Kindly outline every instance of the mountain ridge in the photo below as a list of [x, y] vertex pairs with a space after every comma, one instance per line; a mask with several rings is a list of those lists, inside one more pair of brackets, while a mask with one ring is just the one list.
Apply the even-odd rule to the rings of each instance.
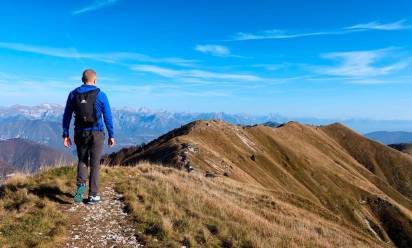
[[326, 126], [313, 126], [292, 122], [273, 128], [260, 125], [249, 127], [236, 126], [220, 121], [195, 121], [164, 135], [142, 147], [137, 147], [127, 154], [115, 153], [106, 157], [107, 161], [128, 165], [146, 161], [156, 162], [168, 166], [186, 169], [189, 163], [196, 170], [200, 170], [210, 175], [228, 177], [241, 182], [289, 194], [308, 205], [322, 206], [332, 214], [344, 219], [346, 223], [365, 230], [373, 235], [378, 234], [378, 238], [387, 242], [393, 242], [400, 247], [409, 247], [402, 244], [412, 245], [412, 171], [412, 157], [374, 141], [369, 140], [341, 124], [334, 124]]
[[[308, 124], [323, 125], [332, 123], [338, 121], [334, 119], [304, 118], [292, 118], [283, 116], [278, 114], [256, 115], [236, 113], [214, 112], [205, 113], [199, 112], [172, 112], [164, 110], [153, 110], [146, 108], [113, 108], [113, 112], [114, 124], [119, 147], [134, 145], [149, 142], [160, 135], [189, 122], [199, 119], [211, 120], [212, 119], [219, 119], [233, 124], [244, 125], [254, 125], [267, 122], [282, 123], [289, 121], [293, 119], [300, 122]], [[35, 106], [14, 105], [9, 107], [0, 107], [0, 138], [8, 138], [23, 137], [48, 144], [58, 149], [63, 149], [61, 145], [61, 123], [64, 106], [56, 104], [44, 104]], [[361, 119], [348, 119], [339, 121], [362, 133], [380, 130], [411, 130], [412, 121], [392, 120], [394, 121], [383, 120]], [[47, 139], [35, 133], [43, 129], [48, 131]], [[15, 125], [20, 127], [16, 129], [8, 128]]]
[[40, 169], [45, 166], [51, 166], [68, 164], [74, 161], [74, 157], [66, 153], [64, 153], [55, 149], [40, 143], [25, 139], [19, 138], [13, 138], [15, 139], [0, 140], [0, 161], [4, 161], [8, 166], [6, 167], [13, 169], [13, 171], [18, 171], [31, 173], [36, 172]]

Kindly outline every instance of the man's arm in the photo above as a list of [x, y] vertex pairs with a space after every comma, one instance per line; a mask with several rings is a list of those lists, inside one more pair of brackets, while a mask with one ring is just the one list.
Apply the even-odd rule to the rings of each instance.
[[107, 96], [103, 93], [102, 92], [102, 97], [103, 109], [102, 113], [103, 115], [104, 121], [108, 134], [109, 138], [108, 143], [110, 147], [114, 145], [114, 130], [113, 125], [112, 114], [109, 102]]
[[72, 118], [73, 110], [72, 93], [70, 93], [67, 99], [65, 108], [63, 116], [63, 120], [62, 124], [63, 130], [63, 134], [62, 136], [64, 140], [64, 144], [66, 147], [70, 147], [71, 145], [71, 141], [69, 137], [69, 135], [70, 123]]

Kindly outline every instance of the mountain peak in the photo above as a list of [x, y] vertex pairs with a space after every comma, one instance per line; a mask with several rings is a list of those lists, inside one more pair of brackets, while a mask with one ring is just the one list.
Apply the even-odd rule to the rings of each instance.
[[[329, 214], [338, 216], [357, 229], [370, 232], [371, 237], [377, 238], [373, 233], [381, 233], [378, 239], [397, 244], [405, 242], [412, 244], [412, 233], [411, 228], [412, 216], [400, 209], [412, 209], [412, 158], [388, 147], [367, 139], [341, 124], [337, 123], [326, 126], [316, 126], [306, 125], [296, 122], [288, 122], [276, 128], [272, 128], [262, 125], [246, 127], [234, 125], [218, 120], [203, 121], [198, 120], [171, 131], [143, 147], [125, 152], [114, 153], [106, 158], [109, 163], [115, 164], [133, 165], [143, 161], [155, 162], [189, 171], [193, 168], [207, 176], [224, 177], [256, 187], [264, 188], [306, 201], [305, 205], [321, 206]], [[388, 214], [393, 217], [390, 221], [385, 220]], [[403, 230], [401, 234], [392, 231]], [[378, 206], [384, 206], [382, 211]], [[396, 227], [399, 223], [403, 227]]]

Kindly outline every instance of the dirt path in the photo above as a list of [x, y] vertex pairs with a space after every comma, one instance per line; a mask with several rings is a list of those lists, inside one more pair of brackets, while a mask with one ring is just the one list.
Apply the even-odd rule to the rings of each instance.
[[68, 216], [72, 215], [70, 231], [69, 237], [64, 247], [76, 248], [74, 247], [83, 248], [117, 247], [143, 247], [136, 239], [132, 225], [127, 218], [127, 214], [124, 210], [124, 204], [121, 200], [121, 195], [116, 193], [113, 188], [113, 186], [107, 186], [101, 194], [102, 200], [99, 204], [94, 205], [90, 205], [82, 203], [72, 205], [66, 209]]

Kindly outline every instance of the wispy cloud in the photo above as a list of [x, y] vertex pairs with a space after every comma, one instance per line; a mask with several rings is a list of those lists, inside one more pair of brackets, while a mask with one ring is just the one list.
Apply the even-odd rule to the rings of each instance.
[[[67, 95], [67, 90], [75, 87], [71, 78], [64, 81], [54, 78], [42, 76], [13, 74], [2, 72], [0, 70], [0, 89], [1, 87], [0, 96], [7, 97], [18, 97], [26, 99], [42, 98], [50, 100], [50, 96], [52, 96], [52, 100], [62, 104]], [[176, 84], [151, 82], [152, 83], [143, 84], [140, 82], [116, 83], [117, 84], [109, 83], [105, 79], [104, 82], [99, 83], [100, 86], [112, 94], [121, 94], [122, 96], [126, 96], [130, 94], [134, 95], [167, 96], [179, 96], [183, 95], [204, 97], [209, 96], [221, 97], [230, 94], [227, 90], [217, 89], [216, 90], [191, 87]], [[102, 81], [102, 76], [98, 78]], [[26, 90], [30, 88], [30, 92]], [[34, 92], [36, 96], [32, 96]]]
[[188, 96], [197, 97], [227, 97], [232, 95], [232, 92], [227, 90], [200, 90], [176, 89], [170, 89], [166, 91], [160, 92], [157, 89], [150, 93], [152, 95], [174, 97]]
[[288, 33], [287, 31], [276, 29], [272, 29], [274, 30], [268, 30], [262, 31], [255, 33], [246, 33], [240, 32], [233, 36], [229, 41], [255, 40], [270, 39], [287, 39], [303, 37], [317, 36], [326, 35], [333, 35], [342, 34], [350, 32], [354, 32], [352, 31], [343, 31], [319, 32], [297, 33]]
[[385, 23], [373, 22], [357, 24], [352, 26], [347, 27], [344, 29], [355, 30], [387, 30], [385, 31], [394, 30], [400, 30], [411, 29], [412, 25], [408, 25], [405, 20], [400, 20], [398, 21], [389, 23]]
[[[31, 75], [23, 74], [25, 75], [17, 74], [13, 74], [0, 72], [0, 86], [2, 89], [0, 96], [7, 96], [24, 97], [23, 101], [29, 100], [33, 97], [43, 97], [44, 99], [55, 98], [58, 96], [64, 99], [65, 91], [66, 90], [73, 87], [73, 84], [68, 81], [63, 80], [49, 77], [42, 77]], [[31, 91], [27, 91], [28, 88]]]
[[411, 29], [412, 26], [407, 24], [405, 20], [399, 20], [399, 21], [387, 23], [371, 22], [370, 23], [358, 24], [347, 27], [341, 28], [336, 30], [324, 31], [302, 32], [290, 32], [283, 30], [278, 29], [266, 30], [253, 33], [239, 32], [226, 41], [239, 41], [252, 40], [275, 39], [288, 39], [306, 37], [322, 36], [331, 35], [340, 35], [357, 32], [364, 32], [372, 30], [380, 30], [387, 31], [400, 30]]
[[288, 66], [288, 63], [284, 63], [280, 64], [257, 64], [251, 65], [252, 67], [259, 68], [263, 68], [268, 71], [274, 71], [278, 70], [283, 69]]
[[158, 63], [171, 64], [181, 66], [191, 66], [197, 61], [187, 59], [170, 57], [162, 58], [156, 58], [146, 55], [137, 53], [129, 52], [122, 52], [100, 53], [82, 53], [78, 52], [76, 48], [58, 48], [43, 46], [39, 46], [27, 44], [18, 43], [0, 42], [0, 48], [24, 52], [39, 54], [48, 56], [65, 58], [82, 59], [90, 59], [103, 62], [110, 63], [115, 63], [131, 61], [135, 61], [149, 63]]
[[408, 65], [409, 61], [405, 60], [399, 62], [386, 64], [378, 66], [376, 63], [386, 57], [394, 48], [386, 48], [377, 50], [361, 51], [338, 52], [323, 54], [322, 57], [326, 59], [337, 61], [339, 65], [333, 66], [320, 66], [315, 68], [315, 72], [326, 75], [342, 77], [348, 77], [367, 78], [386, 75], [393, 72], [404, 68]]
[[57, 57], [72, 58], [76, 58], [81, 57], [76, 51], [75, 49], [69, 48], [65, 49], [48, 47], [44, 46], [36, 46], [27, 44], [17, 43], [0, 42], [0, 48], [1, 48], [18, 51], [27, 52], [45, 55]]
[[241, 58], [248, 58], [248, 57], [232, 54], [229, 48], [225, 46], [219, 45], [209, 44], [205, 44], [207, 45], [196, 45], [194, 49], [202, 53], [209, 54], [213, 56], [222, 57]]
[[130, 52], [113, 52], [111, 53], [89, 54], [83, 54], [88, 58], [102, 61], [115, 63], [119, 61], [136, 61], [154, 63], [158, 63], [171, 64], [185, 67], [189, 67], [193, 66], [198, 60], [186, 59], [182, 58], [172, 57], [157, 58], [142, 54]]
[[77, 15], [92, 11], [93, 11], [106, 7], [115, 3], [119, 1], [120, 0], [95, 0], [92, 4], [77, 10], [72, 12], [73, 15]]
[[133, 69], [131, 70], [142, 72], [147, 72], [169, 78], [177, 77], [177, 76], [182, 74], [181, 72], [177, 70], [169, 69], [157, 66], [149, 65], [136, 65], [130, 68]]
[[210, 54], [214, 56], [226, 57], [231, 55], [231, 53], [229, 49], [227, 47], [220, 45], [206, 44], [208, 45], [196, 45], [194, 49], [202, 53]]
[[149, 65], [136, 65], [131, 67], [132, 70], [141, 72], [145, 72], [155, 74], [163, 77], [170, 78], [185, 78], [208, 79], [216, 79], [227, 80], [248, 81], [260, 81], [263, 79], [259, 76], [248, 74], [241, 74], [223, 73], [213, 72], [201, 70], [178, 70], [161, 67], [157, 66]]

